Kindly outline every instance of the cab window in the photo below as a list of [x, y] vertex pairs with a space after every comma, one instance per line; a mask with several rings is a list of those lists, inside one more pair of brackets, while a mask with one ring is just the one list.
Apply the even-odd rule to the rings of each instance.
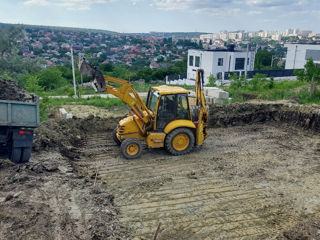
[[164, 128], [167, 124], [175, 119], [176, 105], [176, 95], [162, 95], [160, 99], [157, 116], [157, 129], [164, 129]]
[[176, 119], [190, 119], [190, 114], [188, 106], [188, 102], [187, 95], [185, 94], [179, 94], [177, 98], [177, 112]]
[[158, 99], [159, 97], [159, 95], [158, 91], [154, 91], [150, 92], [150, 93], [147, 100], [147, 106], [151, 111], [155, 113]]

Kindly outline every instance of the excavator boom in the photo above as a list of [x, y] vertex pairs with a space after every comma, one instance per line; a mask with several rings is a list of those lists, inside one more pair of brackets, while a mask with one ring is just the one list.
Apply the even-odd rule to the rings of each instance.
[[93, 78], [92, 85], [96, 92], [106, 92], [115, 96], [122, 100], [126, 104], [131, 108], [130, 114], [137, 116], [138, 120], [140, 120], [136, 122], [142, 134], [145, 134], [147, 129], [152, 121], [150, 121], [153, 116], [151, 111], [147, 107], [143, 101], [133, 87], [132, 84], [125, 80], [120, 79], [109, 76], [104, 75], [94, 66], [86, 61], [84, 57], [79, 57], [79, 65], [78, 63], [79, 70], [82, 74]]

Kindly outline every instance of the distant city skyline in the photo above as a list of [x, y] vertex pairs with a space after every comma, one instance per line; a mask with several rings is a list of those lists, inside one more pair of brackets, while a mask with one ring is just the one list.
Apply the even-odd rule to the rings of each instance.
[[283, 31], [290, 29], [310, 30], [316, 33], [320, 33], [320, 1], [316, 0], [203, 0], [199, 2], [195, 0], [9, 0], [1, 0], [0, 22], [26, 24], [70, 27], [89, 28], [129, 33], [166, 32], [203, 32], [214, 33], [223, 30], [231, 31], [244, 30], [248, 32], [261, 30], [270, 31]]

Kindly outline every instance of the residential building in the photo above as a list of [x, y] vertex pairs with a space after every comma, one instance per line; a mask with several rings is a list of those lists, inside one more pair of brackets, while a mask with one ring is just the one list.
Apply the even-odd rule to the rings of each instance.
[[316, 64], [320, 64], [320, 45], [302, 44], [287, 44], [283, 45], [287, 48], [287, 52], [285, 69], [303, 69], [306, 62], [309, 58], [312, 58]]
[[211, 74], [218, 79], [224, 79], [224, 72], [235, 72], [237, 71], [241, 74], [245, 74], [245, 71], [254, 71], [254, 65], [255, 51], [243, 51], [235, 50], [233, 46], [232, 46], [227, 49], [203, 50], [188, 50], [188, 60], [187, 79], [195, 79], [195, 71], [198, 69], [204, 69], [204, 75], [205, 83], [208, 83], [208, 79]]

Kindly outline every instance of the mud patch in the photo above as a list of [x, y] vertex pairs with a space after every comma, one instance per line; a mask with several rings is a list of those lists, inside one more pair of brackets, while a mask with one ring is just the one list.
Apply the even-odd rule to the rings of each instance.
[[0, 77], [0, 100], [23, 101], [21, 102], [35, 102], [37, 101], [37, 97], [34, 95], [30, 94], [23, 89], [19, 87], [17, 83], [13, 81], [5, 80], [7, 79], [1, 79]]

